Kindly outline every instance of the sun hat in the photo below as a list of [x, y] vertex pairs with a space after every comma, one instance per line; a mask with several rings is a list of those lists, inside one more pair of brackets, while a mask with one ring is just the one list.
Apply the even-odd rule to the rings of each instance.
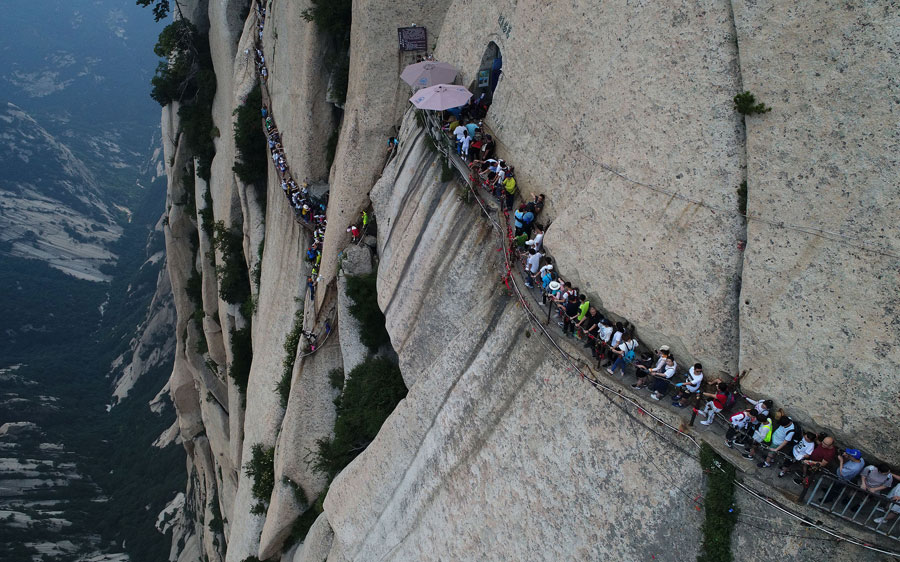
[[560, 283], [557, 281], [551, 281], [548, 286], [551, 291], [556, 291], [560, 289]]

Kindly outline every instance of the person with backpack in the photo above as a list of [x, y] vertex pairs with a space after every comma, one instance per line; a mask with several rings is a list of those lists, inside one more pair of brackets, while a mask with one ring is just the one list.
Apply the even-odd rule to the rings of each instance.
[[624, 375], [626, 365], [631, 364], [634, 360], [638, 341], [633, 338], [633, 333], [629, 330], [624, 336], [618, 346], [611, 350], [617, 356], [613, 363], [606, 371], [613, 376], [620, 368], [622, 371], [622, 375]]
[[759, 424], [752, 434], [751, 441], [745, 448], [745, 452], [742, 456], [747, 459], [754, 459], [757, 450], [760, 446], [767, 447], [771, 444], [774, 423], [772, 419], [767, 416], [757, 413], [756, 418]]
[[726, 432], [725, 439], [725, 445], [729, 448], [733, 448], [735, 440], [740, 434], [744, 434], [751, 424], [756, 419], [752, 407], [730, 416], [729, 421], [729, 426]]
[[770, 467], [777, 453], [792, 446], [796, 442], [795, 436], [799, 434], [799, 429], [795, 423], [787, 416], [783, 416], [779, 419], [778, 428], [773, 431], [768, 453], [765, 459], [756, 465], [760, 468], [766, 468]]

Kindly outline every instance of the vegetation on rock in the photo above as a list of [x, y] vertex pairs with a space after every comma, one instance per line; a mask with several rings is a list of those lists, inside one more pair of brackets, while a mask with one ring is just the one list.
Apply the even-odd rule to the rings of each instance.
[[704, 507], [703, 542], [696, 562], [731, 562], [733, 558], [731, 551], [731, 535], [737, 519], [737, 511], [734, 505], [734, 486], [735, 468], [723, 459], [707, 444], [703, 442], [700, 452], [700, 464], [707, 476], [707, 490], [703, 500]]
[[210, 177], [212, 160], [215, 154], [214, 138], [219, 134], [214, 125], [211, 112], [217, 85], [212, 63], [207, 34], [201, 34], [191, 22], [185, 19], [178, 19], [164, 28], [154, 49], [154, 53], [162, 58], [151, 81], [151, 97], [162, 106], [178, 101], [181, 105], [178, 112], [185, 141], [197, 159], [197, 172], [200, 177], [208, 181]]
[[368, 359], [350, 372], [342, 395], [335, 400], [337, 414], [333, 439], [318, 439], [313, 468], [332, 479], [369, 445], [375, 437], [384, 422], [400, 401], [406, 396], [407, 392], [399, 367], [386, 358], [375, 357]]
[[244, 466], [245, 473], [253, 482], [251, 490], [252, 496], [259, 501], [251, 508], [251, 513], [261, 515], [266, 513], [268, 503], [274, 488], [275, 479], [274, 474], [274, 447], [265, 447], [261, 444], [255, 444], [251, 449], [251, 459]]
[[304, 310], [302, 306], [295, 314], [291, 331], [287, 335], [283, 347], [285, 351], [285, 357], [283, 360], [283, 372], [280, 380], [276, 387], [282, 408], [286, 408], [290, 392], [293, 367], [295, 363], [297, 352], [302, 330]]
[[749, 115], [767, 113], [772, 109], [763, 103], [757, 103], [755, 96], [748, 91], [746, 91], [737, 95], [733, 99], [735, 108], [741, 115]]
[[233, 329], [230, 332], [231, 338], [232, 360], [228, 374], [233, 380], [242, 395], [246, 395], [253, 355], [250, 324], [239, 330]]
[[240, 232], [232, 230], [226, 227], [223, 221], [215, 223], [213, 238], [213, 246], [221, 255], [221, 260], [216, 263], [216, 272], [219, 283], [219, 295], [225, 301], [232, 304], [243, 304], [250, 298], [250, 281], [243, 250], [243, 238]]
[[235, 109], [234, 138], [238, 158], [233, 165], [233, 170], [240, 180], [247, 184], [264, 188], [267, 180], [268, 162], [266, 147], [267, 140], [263, 129], [260, 112], [262, 101], [260, 85], [257, 83], [247, 96], [243, 104]]
[[737, 189], [737, 193], [738, 201], [739, 211], [741, 215], [747, 215], [747, 206], [748, 188], [747, 181], [743, 180]]
[[347, 276], [347, 293], [354, 302], [349, 308], [350, 313], [360, 322], [360, 337], [362, 342], [373, 354], [383, 345], [390, 343], [390, 338], [385, 326], [385, 318], [377, 303], [376, 272], [367, 274], [356, 276]]

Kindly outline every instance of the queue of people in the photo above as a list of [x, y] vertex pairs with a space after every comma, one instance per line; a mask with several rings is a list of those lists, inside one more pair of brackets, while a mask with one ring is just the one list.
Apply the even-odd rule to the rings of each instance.
[[[726, 426], [725, 444], [728, 448], [743, 447], [743, 458], [756, 461], [759, 470], [778, 466], [777, 478], [791, 477], [798, 485], [809, 486], [811, 476], [818, 471], [829, 471], [838, 481], [855, 485], [867, 492], [886, 495], [891, 507], [872, 521], [879, 526], [893, 521], [900, 513], [900, 478], [888, 465], [878, 462], [866, 463], [859, 448], [838, 448], [833, 436], [804, 430], [769, 398], [754, 399], [740, 393], [740, 377], [730, 380], [705, 376], [701, 362], [695, 362], [683, 371], [668, 345], [661, 346], [651, 354], [640, 354], [634, 328], [630, 323], [607, 318], [592, 304], [589, 296], [557, 273], [553, 260], [544, 249], [544, 226], [538, 221], [546, 196], [533, 194], [519, 201], [518, 209], [509, 217], [519, 192], [514, 168], [495, 156], [495, 141], [486, 133], [482, 122], [467, 121], [454, 112], [445, 116], [443, 130], [472, 171], [470, 177], [474, 184], [497, 198], [509, 220], [510, 243], [522, 261], [521, 272], [525, 286], [541, 293], [536, 301], [554, 313], [564, 336], [580, 340], [601, 369], [611, 376], [621, 378], [633, 371], [636, 381], [629, 386], [636, 392], [648, 391], [650, 400], [661, 401], [668, 396], [674, 409], [690, 408], [702, 425], [711, 426], [718, 420]], [[832, 485], [821, 500], [828, 503], [838, 498], [839, 489]]]

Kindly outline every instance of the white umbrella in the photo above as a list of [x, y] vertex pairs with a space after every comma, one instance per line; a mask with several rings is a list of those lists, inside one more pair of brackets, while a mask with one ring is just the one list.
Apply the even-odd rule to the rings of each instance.
[[423, 62], [412, 64], [406, 67], [400, 75], [401, 79], [412, 86], [422, 88], [437, 84], [450, 83], [454, 81], [459, 71], [449, 63], [433, 61], [423, 61]]
[[408, 100], [419, 109], [438, 110], [444, 110], [465, 105], [471, 97], [472, 93], [462, 86], [443, 84], [439, 84], [418, 91]]

